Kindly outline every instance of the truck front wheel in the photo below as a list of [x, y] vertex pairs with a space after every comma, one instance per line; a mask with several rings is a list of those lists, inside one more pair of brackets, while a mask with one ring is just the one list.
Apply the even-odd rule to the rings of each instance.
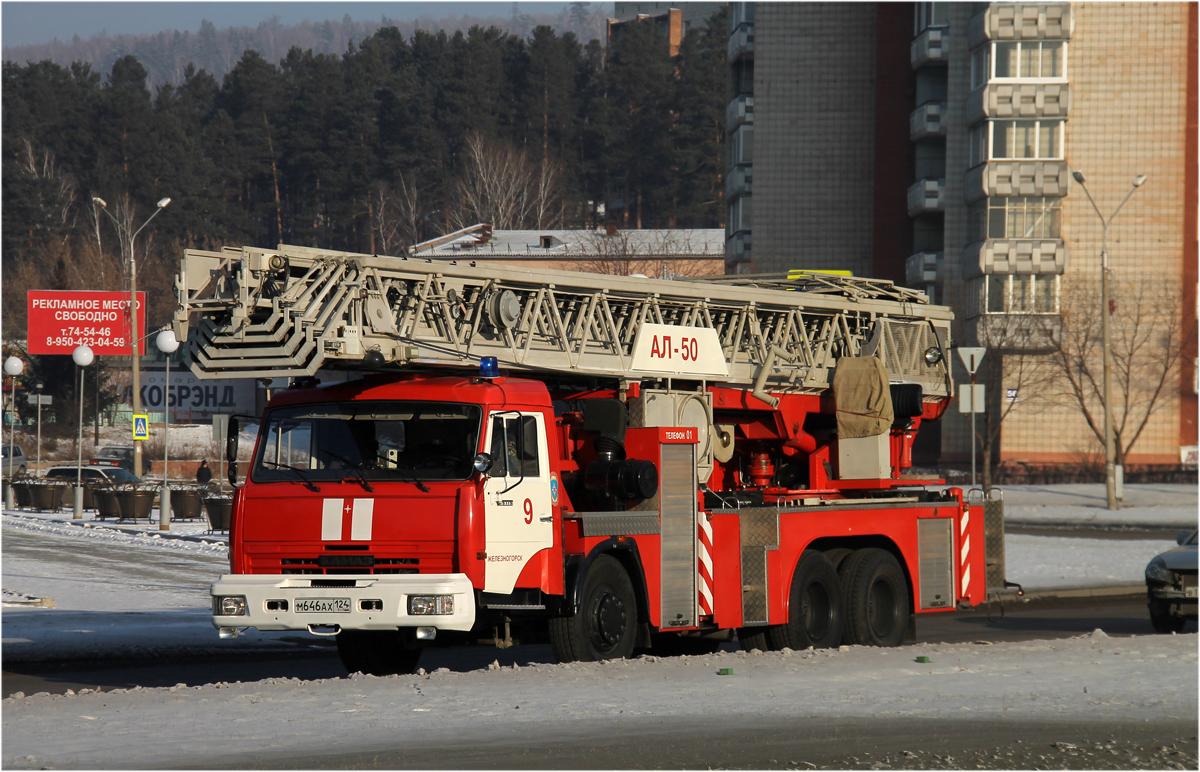
[[360, 672], [378, 676], [414, 673], [422, 650], [411, 644], [400, 631], [379, 631], [343, 630], [336, 637], [338, 653], [343, 664], [350, 673]]
[[634, 650], [638, 623], [638, 607], [632, 584], [625, 570], [615, 558], [607, 555], [597, 557], [588, 570], [583, 582], [578, 610], [573, 616], [555, 617], [549, 620], [549, 630], [552, 647], [560, 662], [598, 660], [630, 657]]

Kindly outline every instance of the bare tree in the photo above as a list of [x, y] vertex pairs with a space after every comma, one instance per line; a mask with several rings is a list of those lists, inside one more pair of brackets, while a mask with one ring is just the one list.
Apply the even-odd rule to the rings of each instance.
[[[583, 240], [583, 249], [589, 256], [582, 261], [581, 268], [588, 272], [622, 276], [638, 275], [659, 278], [682, 278], [718, 275], [724, 271], [723, 254], [708, 256], [702, 245], [694, 245], [685, 233], [660, 231], [647, 240], [634, 239], [630, 232], [621, 230], [594, 231]], [[693, 256], [692, 259], [679, 259], [680, 256]]]
[[975, 430], [975, 441], [979, 445], [983, 488], [990, 491], [998, 458], [1004, 421], [1018, 409], [1029, 410], [1047, 404], [1046, 392], [1058, 376], [1049, 364], [1046, 352], [1031, 347], [1031, 341], [1056, 339], [1040, 337], [1047, 332], [1047, 324], [1042, 318], [1023, 314], [997, 314], [988, 316], [981, 327], [980, 342], [989, 349], [981, 364], [980, 380], [988, 387], [984, 408]]
[[[1181, 302], [1178, 290], [1158, 281], [1139, 280], [1116, 282], [1110, 293], [1110, 341], [1113, 388], [1111, 411], [1116, 447], [1116, 463], [1121, 464], [1139, 440], [1153, 415], [1165, 405], [1165, 396], [1175, 382], [1186, 338], [1195, 332], [1183, 329], [1178, 311]], [[1078, 283], [1063, 293], [1061, 345], [1048, 357], [1059, 387], [1055, 396], [1058, 402], [1079, 410], [1096, 440], [1103, 444], [1103, 402], [1100, 300], [1098, 286]]]
[[402, 174], [397, 180], [394, 187], [382, 182], [375, 184], [368, 195], [368, 213], [370, 224], [370, 251], [379, 254], [400, 254], [412, 245], [422, 240], [422, 227], [423, 221], [418, 190], [414, 180]]
[[450, 215], [451, 222], [456, 229], [483, 222], [491, 223], [495, 229], [546, 228], [556, 227], [560, 223], [562, 210], [561, 175], [553, 161], [542, 164], [531, 161], [527, 153], [510, 145], [487, 140], [477, 133], [472, 133], [466, 138], [465, 168], [455, 187], [457, 207]]

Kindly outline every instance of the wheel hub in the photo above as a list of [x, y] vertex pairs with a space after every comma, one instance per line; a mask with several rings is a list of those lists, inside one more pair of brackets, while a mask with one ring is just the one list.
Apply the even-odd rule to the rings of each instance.
[[626, 625], [626, 618], [625, 605], [621, 599], [613, 594], [605, 593], [598, 601], [596, 609], [596, 630], [598, 641], [606, 647], [610, 647], [618, 643], [623, 637]]

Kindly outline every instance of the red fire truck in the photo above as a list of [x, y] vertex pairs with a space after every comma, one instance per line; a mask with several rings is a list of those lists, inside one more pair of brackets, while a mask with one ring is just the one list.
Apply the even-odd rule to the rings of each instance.
[[[214, 624], [223, 637], [247, 628], [333, 634], [347, 669], [379, 674], [412, 671], [424, 646], [441, 643], [549, 640], [561, 661], [624, 657], [644, 648], [699, 651], [736, 636], [745, 647], [766, 649], [898, 644], [914, 635], [914, 614], [947, 612], [985, 600], [982, 512], [957, 489], [909, 476], [912, 445], [921, 423], [940, 417], [952, 395], [947, 363], [950, 311], [891, 283], [810, 273], [672, 281], [344, 253], [286, 246], [185, 253], [175, 330], [188, 344], [198, 377], [291, 377], [291, 387], [273, 393], [249, 453], [247, 423], [232, 420], [227, 450], [236, 491], [230, 537], [231, 571], [212, 586]], [[317, 375], [338, 369], [363, 370], [361, 378], [320, 386]]]

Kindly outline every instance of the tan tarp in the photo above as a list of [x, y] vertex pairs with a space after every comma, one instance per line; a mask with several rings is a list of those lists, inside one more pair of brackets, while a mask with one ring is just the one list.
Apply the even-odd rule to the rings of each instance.
[[894, 418], [887, 373], [880, 359], [873, 357], [841, 357], [836, 363], [832, 388], [835, 405], [838, 438], [849, 439], [876, 436], [889, 430]]

